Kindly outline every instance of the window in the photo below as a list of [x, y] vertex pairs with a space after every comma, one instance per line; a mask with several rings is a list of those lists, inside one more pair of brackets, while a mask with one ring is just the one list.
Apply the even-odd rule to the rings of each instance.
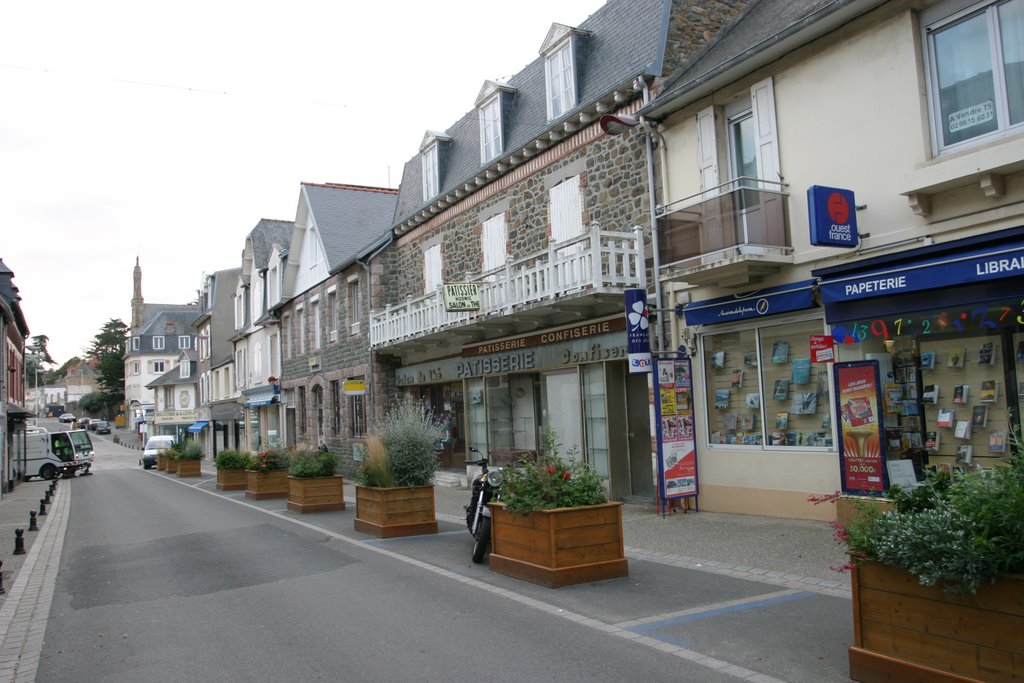
[[330, 382], [332, 410], [332, 434], [336, 436], [341, 434], [341, 396], [340, 383], [337, 379]]
[[134, 361], [132, 364], [132, 375], [139, 375], [141, 372], [141, 365], [140, 361]]
[[[769, 183], [744, 182], [744, 186], [778, 191], [781, 175], [777, 139], [773, 81], [769, 78], [752, 85], [748, 94], [735, 100], [724, 108], [728, 180], [735, 180], [742, 177], [761, 180]], [[702, 190], [710, 197], [720, 193], [720, 178], [717, 140], [718, 132], [714, 106], [697, 113], [698, 161]], [[730, 187], [726, 192], [737, 188]]]
[[292, 353], [291, 342], [291, 315], [282, 315], [281, 334], [282, 356], [285, 358], [290, 358]]
[[424, 275], [424, 293], [433, 293], [442, 283], [442, 264], [440, 243], [430, 247], [424, 251], [423, 273]]
[[579, 236], [583, 232], [582, 209], [582, 199], [580, 191], [579, 176], [574, 176], [553, 187], [549, 192], [550, 215], [551, 225], [551, 238], [557, 243]]
[[178, 337], [178, 349], [190, 349], [192, 345], [191, 344], [191, 337], [187, 335], [183, 335]]
[[[349, 397], [349, 415], [352, 437], [358, 437], [366, 436], [367, 431], [364, 395], [353, 395]], [[359, 381], [365, 381], [364, 376], [350, 378]]]
[[245, 386], [246, 374], [245, 351], [241, 349], [236, 350], [235, 359], [236, 387], [241, 387]]
[[190, 362], [186, 360], [181, 362], [179, 366], [179, 378], [186, 379], [190, 377]]
[[163, 350], [165, 347], [165, 336], [155, 336], [152, 338], [153, 348], [155, 350]]
[[320, 305], [319, 301], [313, 301], [311, 305], [312, 329], [312, 343], [311, 345], [314, 350], [321, 348], [321, 326]]
[[137, 336], [133, 336], [131, 340], [131, 347], [134, 352], [140, 350], [140, 338]]
[[483, 260], [483, 271], [487, 272], [505, 265], [507, 252], [505, 218], [504, 213], [500, 213], [485, 221], [482, 225], [481, 237]]
[[298, 328], [296, 332], [296, 337], [298, 344], [298, 352], [300, 355], [306, 352], [305, 334], [306, 322], [306, 316], [304, 308], [297, 308], [298, 316]]
[[438, 194], [439, 185], [438, 149], [436, 143], [429, 146], [423, 150], [421, 156], [423, 197], [424, 201], [428, 201]]
[[347, 286], [348, 313], [348, 317], [350, 329], [350, 334], [355, 335], [360, 332], [360, 328], [362, 316], [362, 292], [358, 277], [349, 280]]
[[307, 419], [306, 402], [305, 387], [300, 387], [296, 388], [296, 393], [298, 401], [299, 419], [298, 429], [301, 434], [307, 434]]
[[269, 303], [272, 304], [276, 303], [280, 299], [279, 274], [278, 268], [276, 265], [270, 269], [267, 275], [268, 299]]
[[759, 325], [748, 324], [738, 329], [705, 335], [702, 340], [706, 382], [709, 443], [766, 448], [831, 448], [833, 444], [829, 372], [826, 364], [812, 364], [808, 337], [824, 333], [821, 319], [811, 320]]
[[336, 291], [329, 291], [327, 295], [327, 310], [329, 341], [337, 341], [338, 320], [337, 299]]
[[495, 96], [480, 106], [479, 113], [481, 152], [481, 162], [485, 163], [495, 158], [501, 154], [503, 146], [502, 139], [501, 100], [500, 94]]
[[254, 343], [252, 350], [252, 371], [255, 379], [259, 382], [262, 378], [263, 374], [262, 362], [263, 358], [262, 346], [261, 343]]
[[311, 391], [312, 394], [313, 408], [316, 419], [317, 433], [318, 438], [322, 438], [325, 434], [324, 425], [323, 387], [319, 386], [314, 386]]
[[153, 365], [153, 372], [159, 374], [165, 373], [165, 361], [154, 361], [152, 365]]
[[549, 121], [558, 118], [576, 106], [575, 75], [572, 47], [573, 42], [569, 39], [547, 57], [545, 61], [547, 88], [547, 112]]
[[964, 10], [956, 11], [965, 3], [944, 3], [923, 14], [929, 61], [929, 85], [936, 147], [940, 150], [1017, 126], [1024, 120], [1024, 0], [1011, 0], [1007, 2], [979, 2]]
[[277, 334], [272, 334], [269, 336], [268, 345], [269, 356], [268, 365], [269, 375], [276, 377], [280, 375], [278, 362], [279, 356], [278, 342], [279, 338]]

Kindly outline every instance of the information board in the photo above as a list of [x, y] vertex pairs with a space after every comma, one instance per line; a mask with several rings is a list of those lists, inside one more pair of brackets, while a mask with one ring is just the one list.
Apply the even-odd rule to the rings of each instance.
[[881, 495], [888, 489], [888, 475], [885, 463], [885, 441], [880, 437], [885, 433], [882, 421], [879, 365], [877, 361], [858, 361], [834, 364], [835, 391], [837, 410], [837, 423], [839, 430], [838, 447], [843, 492], [858, 495]]
[[657, 423], [657, 444], [659, 493], [663, 505], [667, 500], [697, 496], [698, 488], [692, 386], [691, 361], [687, 356], [680, 356], [657, 359], [655, 363], [655, 411]]

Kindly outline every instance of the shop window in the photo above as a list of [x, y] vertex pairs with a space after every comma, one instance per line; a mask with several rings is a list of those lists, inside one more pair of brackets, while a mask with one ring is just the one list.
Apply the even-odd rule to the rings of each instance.
[[832, 412], [830, 396], [831, 384], [826, 363], [811, 363], [809, 336], [824, 333], [821, 319], [783, 324], [746, 327], [742, 330], [706, 335], [703, 340], [708, 412], [709, 443], [774, 448], [833, 448]]
[[918, 477], [924, 468], [953, 472], [998, 466], [1009, 453], [1012, 433], [1019, 429], [1019, 416], [1024, 404], [1024, 333], [1019, 317], [1019, 299], [899, 314], [884, 318], [857, 320], [832, 325], [833, 335], [848, 342], [839, 346], [840, 360], [872, 360], [878, 363], [882, 391], [882, 427], [884, 431], [884, 452], [887, 460], [911, 459]]
[[593, 363], [582, 366], [584, 417], [586, 436], [586, 458], [593, 466], [596, 472], [606, 479], [610, 479], [610, 448], [608, 430], [607, 390], [605, 378], [605, 365], [601, 363]]
[[330, 383], [332, 409], [332, 434], [336, 436], [341, 434], [341, 399], [340, 382], [337, 380], [332, 380]]
[[1024, 0], [1012, 0], [1008, 2], [979, 2], [964, 8], [965, 2], [943, 2], [922, 15], [929, 61], [929, 90], [937, 149], [942, 150], [968, 141], [977, 140], [1020, 125], [1024, 120], [1024, 75], [1021, 70], [1024, 63]]
[[[349, 413], [351, 428], [353, 437], [364, 437], [367, 433], [366, 410], [365, 399], [365, 395], [353, 395], [349, 397], [349, 404], [350, 408]], [[361, 377], [355, 379], [364, 379]]]

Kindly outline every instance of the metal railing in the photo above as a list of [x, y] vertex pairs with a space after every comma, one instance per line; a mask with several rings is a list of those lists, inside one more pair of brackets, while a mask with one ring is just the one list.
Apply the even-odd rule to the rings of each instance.
[[509, 260], [503, 266], [462, 280], [480, 284], [481, 310], [470, 312], [449, 312], [445, 310], [442, 289], [416, 297], [408, 297], [404, 303], [391, 305], [370, 315], [370, 348], [384, 346], [450, 327], [463, 325], [482, 317], [509, 315], [519, 307], [590, 290], [646, 288], [646, 278], [642, 227], [636, 227], [631, 231], [602, 230], [599, 225], [593, 224], [588, 231], [577, 237], [551, 244], [548, 248], [515, 261]]

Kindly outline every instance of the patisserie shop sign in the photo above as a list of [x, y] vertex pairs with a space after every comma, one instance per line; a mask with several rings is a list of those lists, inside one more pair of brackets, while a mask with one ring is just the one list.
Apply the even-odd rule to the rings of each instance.
[[626, 359], [625, 330], [625, 319], [620, 317], [540, 333], [464, 347], [461, 357], [442, 359], [437, 361], [402, 367], [396, 370], [396, 382], [399, 386], [451, 381], [471, 377], [498, 375], [575, 364]]

